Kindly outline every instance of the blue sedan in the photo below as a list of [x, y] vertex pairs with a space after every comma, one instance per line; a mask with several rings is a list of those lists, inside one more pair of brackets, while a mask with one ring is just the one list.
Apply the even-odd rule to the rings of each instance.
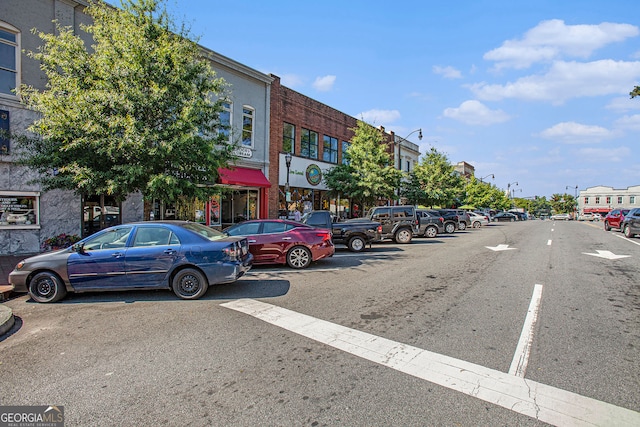
[[210, 285], [235, 282], [251, 268], [253, 260], [246, 237], [229, 237], [209, 227], [196, 223], [184, 221], [154, 221], [125, 224], [107, 228], [80, 241], [67, 249], [42, 254], [22, 260], [9, 275], [9, 281], [17, 292], [28, 292], [33, 300], [43, 303], [59, 301], [69, 292], [85, 292], [115, 290], [170, 289], [179, 297], [185, 299], [197, 299], [206, 293]]

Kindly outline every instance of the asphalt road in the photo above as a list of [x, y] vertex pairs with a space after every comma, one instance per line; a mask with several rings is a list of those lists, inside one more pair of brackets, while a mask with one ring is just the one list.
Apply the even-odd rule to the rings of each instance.
[[410, 245], [379, 244], [359, 255], [340, 248], [332, 259], [320, 261], [304, 272], [278, 267], [256, 267], [238, 283], [211, 288], [201, 301], [180, 301], [168, 291], [68, 295], [60, 304], [38, 305], [25, 296], [7, 302], [17, 319], [15, 329], [0, 341], [0, 405], [64, 405], [67, 425], [312, 425], [388, 426], [393, 425], [582, 425], [640, 425], [640, 262], [640, 239], [624, 239], [619, 232], [604, 232], [598, 223], [531, 221], [499, 224], [430, 239], [416, 239]]

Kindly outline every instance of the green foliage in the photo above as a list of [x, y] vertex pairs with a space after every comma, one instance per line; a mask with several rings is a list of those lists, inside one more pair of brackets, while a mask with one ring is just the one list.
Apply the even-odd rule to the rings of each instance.
[[421, 163], [415, 167], [414, 173], [422, 191], [424, 192], [424, 200], [420, 201], [427, 206], [449, 206], [460, 202], [464, 186], [464, 180], [455, 171], [454, 167], [449, 161], [446, 155], [440, 153], [432, 146], [430, 151], [424, 156]]
[[352, 129], [354, 133], [347, 153], [348, 165], [337, 165], [325, 173], [325, 183], [334, 192], [341, 192], [344, 196], [352, 198], [359, 202], [366, 207], [372, 207], [378, 198], [394, 198], [394, 191], [398, 188], [402, 174], [390, 164], [390, 157], [386, 150], [386, 144], [381, 131], [359, 120], [357, 127]]
[[408, 204], [415, 205], [425, 204], [428, 198], [426, 193], [419, 178], [414, 171], [408, 174], [408, 179], [402, 183], [401, 190], [401, 195], [408, 200]]
[[556, 193], [552, 195], [550, 202], [551, 207], [555, 213], [573, 213], [575, 208], [577, 205], [575, 197], [567, 193], [563, 194]]
[[223, 80], [218, 78], [184, 29], [176, 31], [161, 0], [122, 0], [122, 9], [115, 9], [94, 1], [86, 10], [93, 20], [92, 24], [80, 27], [92, 37], [93, 44], [88, 48], [79, 36], [73, 35], [73, 29], [57, 25], [56, 34], [37, 33], [44, 43], [37, 51], [27, 54], [39, 62], [48, 80], [44, 92], [24, 85], [21, 90], [25, 104], [41, 116], [29, 129], [38, 137], [19, 139], [25, 148], [22, 162], [39, 172], [44, 189], [61, 188], [84, 194], [107, 194], [121, 197], [140, 190], [146, 198], [159, 198], [170, 201], [182, 196], [205, 199], [216, 190], [210, 185], [217, 177], [217, 168], [227, 166], [232, 149], [218, 132], [218, 116], [226, 85]]
[[633, 98], [640, 96], [640, 86], [635, 86], [633, 90], [630, 93], [630, 97]]

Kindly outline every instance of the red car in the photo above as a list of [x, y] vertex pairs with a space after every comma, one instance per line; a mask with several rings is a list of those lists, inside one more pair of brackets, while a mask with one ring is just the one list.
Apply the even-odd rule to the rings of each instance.
[[278, 219], [265, 219], [261, 220], [249, 220], [225, 229], [224, 233], [230, 236], [242, 236], [247, 238], [249, 242], [249, 250], [254, 257], [253, 264], [287, 264], [292, 268], [299, 269], [308, 267], [314, 261], [333, 256], [335, 249], [331, 237], [331, 232], [294, 221]]
[[625, 216], [629, 213], [630, 209], [622, 208], [624, 209], [614, 209], [607, 214], [604, 219], [604, 230], [609, 231], [614, 228], [621, 230], [621, 226]]

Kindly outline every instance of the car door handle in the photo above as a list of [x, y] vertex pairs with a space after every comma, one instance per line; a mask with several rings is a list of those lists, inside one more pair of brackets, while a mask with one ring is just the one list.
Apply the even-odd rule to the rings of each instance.
[[121, 252], [114, 252], [111, 256], [115, 258], [119, 258], [123, 256], [124, 254]]
[[256, 240], [248, 240], [249, 243], [256, 243]]
[[163, 252], [166, 254], [170, 255], [174, 255], [176, 252], [176, 250], [174, 249], [167, 249]]
[[292, 240], [292, 238], [290, 237], [283, 237], [282, 240]]

